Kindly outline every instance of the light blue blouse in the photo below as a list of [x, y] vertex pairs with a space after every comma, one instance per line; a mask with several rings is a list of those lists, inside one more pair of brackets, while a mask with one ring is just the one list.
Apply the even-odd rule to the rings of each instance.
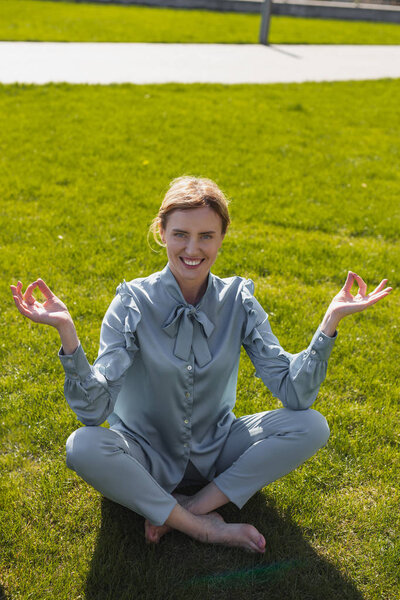
[[256, 369], [256, 375], [261, 378], [267, 387], [286, 407], [296, 410], [308, 408], [314, 401], [327, 370], [327, 361], [337, 336], [328, 337], [318, 328], [307, 349], [295, 355], [283, 350], [270, 328], [267, 314], [255, 298], [253, 281], [238, 277], [222, 279], [210, 273], [205, 294], [196, 306], [187, 303], [168, 265], [161, 272], [120, 284], [102, 323], [98, 357], [91, 367], [80, 344], [72, 355], [64, 355], [61, 347], [59, 354], [66, 375], [64, 389], [67, 401], [83, 424], [99, 425], [107, 420], [112, 428], [124, 431], [138, 441], [151, 461], [153, 477], [170, 493], [181, 480], [189, 459], [206, 479], [211, 480], [215, 474], [214, 464], [220, 452], [233, 421], [240, 353], [242, 344]]

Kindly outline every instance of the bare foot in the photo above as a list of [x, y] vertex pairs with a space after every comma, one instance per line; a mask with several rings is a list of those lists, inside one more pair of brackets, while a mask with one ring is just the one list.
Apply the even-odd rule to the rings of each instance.
[[159, 526], [152, 524], [149, 520], [145, 519], [145, 538], [147, 543], [158, 543], [162, 536], [166, 534], [167, 532], [171, 531], [171, 527], [164, 525]]
[[[146, 519], [145, 522], [145, 537], [147, 543], [158, 543], [161, 537], [173, 529], [169, 526], [165, 525], [158, 526], [154, 525]], [[211, 512], [208, 516], [212, 516], [214, 519], [225, 522], [223, 518], [219, 513], [215, 512]]]
[[[194, 535], [191, 533], [187, 533], [202, 542], [220, 544], [228, 546], [241, 547], [249, 552], [253, 552], [264, 553], [266, 542], [264, 536], [253, 526], [249, 524], [238, 524], [226, 523], [221, 515], [214, 511], [206, 515], [196, 515], [196, 519], [200, 520], [201, 528], [201, 532]], [[158, 543], [162, 536], [173, 528], [165, 524], [158, 526], [151, 524], [147, 519], [145, 522], [145, 534], [147, 543]], [[180, 505], [188, 505], [190, 500], [190, 496], [186, 496], [174, 494]]]
[[226, 523], [219, 514], [219, 518], [215, 518], [215, 513], [211, 513], [207, 515], [198, 515], [197, 518], [203, 521], [204, 527], [203, 532], [195, 537], [200, 541], [208, 543], [213, 543], [241, 547], [248, 551], [253, 552], [264, 553], [266, 542], [264, 536], [253, 526], [249, 524], [236, 524]]
[[[172, 530], [171, 526], [165, 525], [158, 526], [153, 524], [147, 519], [145, 521], [145, 538], [147, 543], [158, 543], [164, 535]], [[180, 505], [189, 510], [191, 509], [189, 507], [191, 496], [175, 493], [171, 494], [175, 497]], [[222, 519], [218, 513], [213, 513], [215, 514]]]

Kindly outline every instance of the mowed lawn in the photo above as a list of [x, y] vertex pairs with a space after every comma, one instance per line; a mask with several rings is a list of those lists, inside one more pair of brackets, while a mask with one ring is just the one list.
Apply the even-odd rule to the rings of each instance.
[[[0, 592], [9, 600], [132, 600], [236, 599], [335, 600], [396, 600], [399, 596], [399, 315], [399, 197], [400, 81], [381, 81], [289, 85], [35, 86], [1, 86], [0, 91], [1, 200], [0, 237], [3, 284], [1, 288], [0, 465]], [[240, 550], [202, 544], [174, 531], [153, 548], [144, 543], [142, 518], [102, 497], [65, 467], [65, 440], [80, 425], [63, 397], [63, 372], [57, 356], [59, 342], [56, 330], [24, 320], [13, 304], [8, 284], [42, 278], [69, 307], [90, 362], [96, 358], [101, 320], [120, 281], [147, 275], [165, 266], [165, 254], [152, 252], [147, 243], [147, 230], [170, 180], [185, 173], [214, 178], [231, 199], [232, 226], [213, 271], [220, 276], [242, 275], [254, 279], [256, 295], [269, 314], [272, 327], [284, 348], [294, 353], [307, 346], [333, 295], [341, 288], [349, 268], [359, 273], [372, 289], [386, 276], [395, 291], [377, 306], [342, 321], [325, 380], [314, 406], [328, 418], [332, 435], [326, 447], [299, 469], [256, 494], [240, 512], [231, 504], [220, 510], [226, 520], [254, 523], [267, 537], [267, 553], [255, 556]], [[250, 361], [244, 353], [240, 368], [236, 416], [281, 406], [254, 375]]]
[[[69, 2], [55, 2], [36, 0], [0, 0], [0, 40], [100, 42], [164, 42], [187, 43], [258, 43], [261, 16], [254, 14], [221, 13], [197, 10], [177, 10], [165, 8], [90, 4]], [[282, 44], [400, 44], [400, 25], [394, 24], [297, 18], [278, 16], [271, 16], [270, 43]]]

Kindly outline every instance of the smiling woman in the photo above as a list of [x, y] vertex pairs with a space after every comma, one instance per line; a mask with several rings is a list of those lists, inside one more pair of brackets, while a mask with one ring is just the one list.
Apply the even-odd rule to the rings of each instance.
[[[264, 553], [266, 540], [253, 525], [226, 523], [215, 510], [230, 501], [241, 508], [256, 491], [293, 470], [314, 454], [329, 438], [329, 428], [324, 417], [311, 408], [326, 374], [328, 359], [337, 335], [336, 326], [345, 315], [361, 311], [390, 293], [385, 278], [370, 295], [362, 278], [350, 271], [343, 287], [330, 304], [308, 347], [297, 355], [286, 352], [272, 332], [266, 312], [255, 298], [253, 282], [237, 275], [223, 280], [210, 272], [229, 225], [227, 200], [216, 184], [207, 179], [183, 177], [172, 182], [151, 228], [167, 251], [168, 263], [162, 271], [119, 285], [102, 324], [99, 354], [92, 367], [88, 362], [67, 308], [40, 279], [30, 284], [23, 295], [21, 282], [11, 288], [17, 308], [31, 320], [57, 327], [62, 343], [59, 355], [65, 371], [65, 396], [72, 409], [85, 426], [71, 434], [67, 441], [67, 465], [105, 496], [145, 517], [145, 535], [147, 542], [157, 543], [172, 527], [200, 541], [241, 547], [252, 552]], [[243, 345], [255, 367], [256, 373], [272, 393], [283, 402], [284, 408], [236, 418], [234, 412], [240, 351]], [[177, 490], [194, 482], [203, 486], [197, 494], [188, 497]], [[37, 286], [47, 300], [41, 305], [32, 295]], [[350, 293], [355, 280], [360, 291], [355, 297]], [[111, 428], [100, 427], [107, 419]]]
[[190, 304], [196, 304], [204, 293], [208, 272], [215, 261], [230, 222], [228, 207], [228, 202], [224, 194], [214, 182], [206, 178], [180, 177], [171, 182], [170, 187], [150, 228], [157, 242], [166, 247], [169, 266], [180, 287], [186, 301]]
[[215, 261], [224, 237], [221, 219], [217, 213], [207, 205], [206, 207], [184, 210], [176, 209], [169, 215], [165, 229], [160, 229], [161, 238], [166, 247], [169, 266], [180, 287], [185, 300], [191, 304], [196, 304], [204, 294], [208, 273]]

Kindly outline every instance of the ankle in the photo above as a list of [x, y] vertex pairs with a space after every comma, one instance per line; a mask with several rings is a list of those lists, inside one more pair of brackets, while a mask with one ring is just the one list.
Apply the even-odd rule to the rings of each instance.
[[201, 512], [201, 504], [198, 499], [194, 496], [189, 496], [182, 504], [183, 507], [192, 514], [194, 515], [198, 515], [205, 514]]
[[185, 506], [192, 514], [201, 515], [205, 515], [226, 504], [230, 501], [228, 497], [224, 495], [214, 482], [211, 482], [193, 496], [189, 497], [188, 502]]

